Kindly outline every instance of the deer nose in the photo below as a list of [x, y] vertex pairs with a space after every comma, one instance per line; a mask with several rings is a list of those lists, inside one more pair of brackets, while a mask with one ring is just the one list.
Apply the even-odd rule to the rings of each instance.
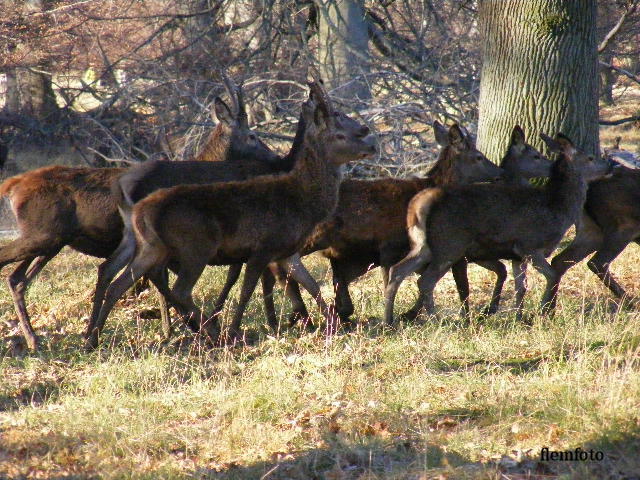
[[358, 138], [363, 138], [367, 136], [369, 134], [370, 130], [367, 126], [362, 126], [358, 132], [357, 135]]

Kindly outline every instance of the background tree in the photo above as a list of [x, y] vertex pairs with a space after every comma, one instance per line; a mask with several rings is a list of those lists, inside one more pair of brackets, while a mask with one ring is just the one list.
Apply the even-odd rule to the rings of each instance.
[[598, 81], [596, 29], [596, 0], [484, 0], [480, 3], [479, 24], [483, 40], [483, 48], [479, 108], [478, 146], [491, 160], [498, 161], [504, 152], [513, 126], [517, 124], [522, 126], [533, 144], [543, 148], [537, 134], [544, 132], [553, 135], [560, 130], [568, 135], [587, 152], [598, 154]]
[[[239, 81], [243, 81], [250, 118], [270, 144], [285, 151], [292, 136], [301, 101], [306, 95], [305, 78], [309, 62], [330, 67], [324, 71], [336, 100], [344, 111], [355, 112], [379, 135], [380, 157], [357, 163], [350, 172], [359, 175], [403, 175], [424, 173], [433, 159], [430, 123], [435, 119], [447, 122], [458, 121], [474, 132], [477, 125], [481, 58], [477, 0], [275, 0], [271, 1], [241, 0], [111, 0], [107, 2], [92, 0], [0, 0], [0, 164], [7, 153], [11, 160], [3, 173], [7, 175], [72, 156], [80, 161], [93, 165], [140, 161], [165, 153], [174, 159], [185, 159], [197, 151], [213, 124], [208, 106], [216, 95], [224, 93], [217, 71], [222, 68]], [[605, 49], [599, 58], [613, 74], [613, 102], [626, 101], [639, 81], [632, 60], [638, 57], [639, 9], [632, 10], [639, 0], [598, 0], [599, 4], [611, 3], [610, 14], [599, 16], [598, 39]], [[334, 56], [325, 55], [327, 41], [352, 57], [349, 71], [332, 73]], [[607, 112], [607, 121], [626, 122], [629, 129], [640, 111]], [[39, 145], [50, 148], [61, 144], [57, 158], [44, 149], [38, 157], [21, 152]], [[537, 28], [545, 26], [543, 7], [532, 17]], [[563, 3], [524, 1], [496, 3], [534, 5]], [[366, 87], [362, 94], [345, 93], [350, 87]], [[546, 24], [562, 31], [562, 20]], [[540, 108], [544, 99], [536, 99], [536, 108]], [[357, 96], [370, 95], [363, 103]]]
[[371, 94], [366, 75], [369, 71], [370, 64], [368, 42], [369, 42], [368, 29], [363, 0], [317, 0], [315, 6], [318, 11], [318, 57], [323, 77], [330, 81], [330, 86], [343, 86], [337, 93], [342, 97], [348, 98], [354, 97], [360, 100], [370, 99]]

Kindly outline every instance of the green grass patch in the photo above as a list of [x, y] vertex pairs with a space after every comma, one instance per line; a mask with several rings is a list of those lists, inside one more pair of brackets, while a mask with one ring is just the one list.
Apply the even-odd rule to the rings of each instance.
[[[379, 272], [371, 272], [352, 286], [358, 329], [327, 342], [321, 335], [291, 330], [275, 335], [267, 333], [260, 297], [255, 295], [245, 317], [245, 328], [256, 341], [245, 347], [209, 349], [180, 327], [173, 342], [162, 344], [158, 321], [141, 319], [139, 313], [157, 306], [154, 291], [125, 298], [114, 308], [98, 351], [86, 354], [80, 349], [97, 262], [67, 251], [54, 260], [28, 292], [28, 307], [44, 348], [37, 355], [22, 351], [11, 323], [15, 317], [9, 293], [0, 293], [0, 478], [209, 479], [480, 479], [525, 478], [526, 472], [551, 478], [600, 479], [617, 472], [630, 475], [640, 470], [636, 454], [640, 446], [640, 318], [634, 311], [616, 307], [595, 277], [582, 264], [571, 270], [562, 287], [559, 311], [554, 320], [536, 314], [543, 281], [532, 273], [526, 307], [531, 326], [516, 324], [508, 285], [500, 312], [492, 318], [461, 322], [458, 316], [459, 301], [449, 276], [436, 289], [441, 317], [389, 331], [380, 327], [383, 306]], [[602, 462], [539, 462], [542, 447], [563, 451], [578, 447], [605, 452]], [[614, 265], [621, 283], [637, 294], [638, 249], [631, 247]], [[209, 269], [199, 283], [196, 295], [206, 311], [224, 279], [223, 269]], [[493, 277], [479, 268], [470, 268], [474, 311], [488, 302]], [[325, 262], [312, 256], [308, 261], [327, 298], [333, 296]], [[410, 306], [416, 296], [414, 282], [407, 282], [398, 294], [397, 312]], [[287, 302], [278, 296], [277, 307], [284, 326], [290, 309]], [[318, 319], [320, 315], [307, 296], [307, 302]]]

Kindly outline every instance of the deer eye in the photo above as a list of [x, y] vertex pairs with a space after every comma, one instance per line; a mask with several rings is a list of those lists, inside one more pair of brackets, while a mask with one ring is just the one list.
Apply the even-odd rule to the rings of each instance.
[[251, 134], [250, 132], [248, 136], [249, 140], [255, 141], [257, 138], [256, 134], [252, 132]]
[[336, 139], [340, 140], [344, 140], [346, 139], [345, 135], [341, 133], [337, 133], [335, 136]]

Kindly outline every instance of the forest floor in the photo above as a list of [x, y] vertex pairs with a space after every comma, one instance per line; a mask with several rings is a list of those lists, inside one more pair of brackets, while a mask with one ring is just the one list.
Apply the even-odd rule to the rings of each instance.
[[[154, 291], [128, 297], [115, 307], [98, 352], [84, 353], [81, 348], [97, 261], [66, 250], [42, 273], [29, 292], [28, 307], [43, 344], [40, 354], [26, 353], [12, 324], [15, 318], [11, 297], [3, 288], [0, 297], [0, 478], [111, 479], [121, 478], [248, 479], [633, 479], [640, 468], [640, 314], [612, 302], [610, 295], [583, 263], [569, 271], [562, 286], [558, 315], [553, 320], [536, 315], [543, 279], [533, 272], [526, 307], [532, 327], [514, 322], [512, 283], [507, 281], [502, 310], [494, 317], [463, 322], [458, 315], [459, 302], [449, 274], [436, 290], [441, 317], [387, 332], [380, 324], [383, 309], [380, 273], [373, 270], [352, 286], [359, 328], [326, 342], [322, 335], [291, 330], [266, 335], [261, 299], [255, 294], [245, 316], [249, 346], [209, 349], [181, 328], [170, 344], [161, 344], [159, 321], [152, 319], [157, 303]], [[631, 245], [614, 264], [614, 272], [633, 295], [640, 295], [640, 249]], [[581, 449], [603, 454], [603, 460], [578, 462], [540, 461], [542, 448], [558, 451]], [[493, 279], [485, 270], [470, 268], [474, 312], [487, 302]], [[197, 298], [206, 307], [223, 282], [223, 269], [208, 268], [198, 285]], [[326, 262], [312, 255], [307, 262], [327, 298], [332, 295]], [[416, 296], [414, 281], [407, 281], [398, 295], [397, 312], [408, 307]], [[278, 308], [284, 325], [289, 308], [278, 294]]]

